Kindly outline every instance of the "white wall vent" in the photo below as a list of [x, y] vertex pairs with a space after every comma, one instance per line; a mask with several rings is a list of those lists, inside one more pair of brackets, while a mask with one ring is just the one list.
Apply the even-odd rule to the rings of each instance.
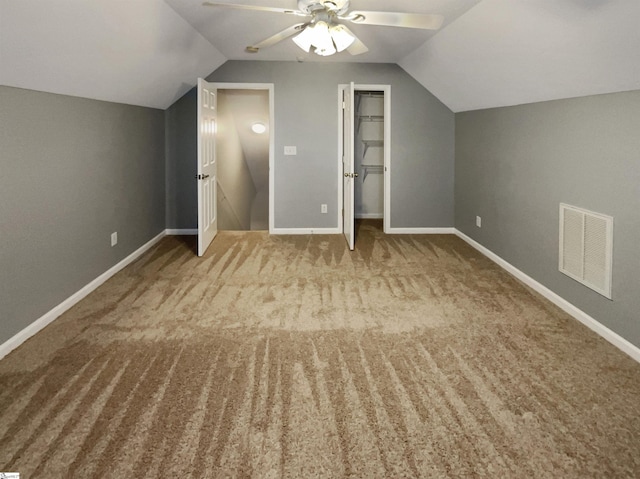
[[559, 270], [563, 273], [610, 299], [612, 298], [611, 286], [612, 270], [613, 222], [613, 217], [593, 212], [565, 204], [560, 204]]

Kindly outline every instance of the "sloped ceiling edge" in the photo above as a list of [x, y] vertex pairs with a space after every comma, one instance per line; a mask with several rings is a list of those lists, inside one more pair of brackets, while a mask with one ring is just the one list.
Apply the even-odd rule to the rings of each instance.
[[138, 0], [134, 2], [119, 0], [94, 0], [87, 2], [60, 0], [53, 2], [0, 0], [0, 84], [22, 88], [140, 106], [165, 109], [192, 87], [198, 76], [203, 76], [214, 70], [227, 60], [224, 56], [166, 4], [159, 0]]
[[399, 62], [400, 66], [455, 112], [514, 105], [559, 99], [640, 89], [640, 31], [637, 27], [637, 20], [640, 16], [640, 2], [611, 2], [603, 0], [569, 0], [562, 2], [531, 0], [484, 0]]

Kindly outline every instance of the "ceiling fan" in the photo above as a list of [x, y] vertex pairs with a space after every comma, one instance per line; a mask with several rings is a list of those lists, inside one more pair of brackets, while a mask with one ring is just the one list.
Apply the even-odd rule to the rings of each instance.
[[348, 23], [433, 30], [439, 29], [444, 21], [443, 15], [373, 11], [349, 11], [350, 0], [298, 0], [298, 10], [279, 8], [204, 1], [204, 6], [287, 14], [307, 18], [305, 22], [295, 24], [276, 34], [255, 44], [247, 46], [245, 50], [250, 53], [256, 53], [294, 35], [293, 41], [306, 52], [312, 51], [320, 56], [327, 56], [346, 50], [352, 55], [364, 54], [369, 50], [344, 23]]

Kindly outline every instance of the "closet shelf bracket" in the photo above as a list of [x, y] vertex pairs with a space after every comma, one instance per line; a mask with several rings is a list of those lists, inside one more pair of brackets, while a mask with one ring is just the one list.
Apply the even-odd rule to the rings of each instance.
[[385, 144], [383, 140], [362, 140], [362, 142], [364, 146], [363, 159], [366, 155], [367, 151], [370, 147], [381, 147]]
[[363, 184], [366, 179], [366, 178], [370, 173], [375, 174], [382, 174], [384, 170], [384, 166], [382, 165], [363, 164], [361, 165], [363, 172]]

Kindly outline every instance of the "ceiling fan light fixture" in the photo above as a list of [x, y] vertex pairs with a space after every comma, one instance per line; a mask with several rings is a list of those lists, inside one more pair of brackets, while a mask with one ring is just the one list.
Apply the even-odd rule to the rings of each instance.
[[336, 48], [332, 45], [328, 47], [321, 49], [316, 48], [315, 53], [319, 55], [320, 56], [330, 56], [336, 53], [337, 52]]
[[353, 44], [355, 38], [341, 25], [333, 25], [330, 30], [331, 37], [336, 49], [339, 53], [343, 51]]
[[314, 25], [310, 25], [303, 29], [303, 30], [300, 34], [296, 35], [292, 40], [303, 50], [308, 53], [310, 50], [314, 40], [314, 29], [315, 29]]
[[313, 36], [312, 45], [316, 47], [316, 51], [327, 51], [333, 49], [335, 50], [331, 36], [329, 32], [329, 28], [328, 24], [324, 21], [318, 21], [315, 25], [313, 29]]
[[307, 26], [301, 33], [293, 37], [293, 41], [302, 49], [308, 53], [312, 48], [315, 53], [321, 56], [329, 56], [342, 51], [349, 47], [355, 40], [353, 36], [346, 28], [341, 25], [331, 25], [323, 20], [321, 20]]

